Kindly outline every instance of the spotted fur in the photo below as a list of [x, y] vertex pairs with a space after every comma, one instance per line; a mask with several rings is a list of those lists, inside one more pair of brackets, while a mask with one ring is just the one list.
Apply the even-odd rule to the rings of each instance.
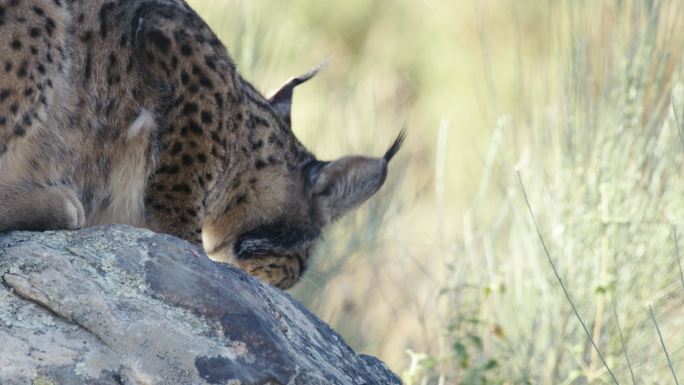
[[19, 229], [69, 229], [101, 224], [120, 223], [142, 226], [202, 244], [213, 259], [238, 265], [250, 273], [282, 288], [291, 287], [305, 270], [312, 245], [327, 225], [374, 194], [385, 181], [388, 162], [402, 143], [398, 140], [384, 158], [347, 157], [333, 162], [321, 162], [296, 139], [290, 127], [290, 108], [295, 87], [313, 77], [316, 71], [292, 79], [268, 99], [239, 75], [224, 46], [198, 15], [183, 0], [0, 0], [0, 159], [0, 231]]

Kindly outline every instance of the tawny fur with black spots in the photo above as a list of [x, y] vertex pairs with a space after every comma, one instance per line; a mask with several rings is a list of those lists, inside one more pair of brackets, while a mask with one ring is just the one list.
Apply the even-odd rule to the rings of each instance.
[[383, 158], [347, 157], [331, 162], [320, 161], [297, 140], [290, 127], [290, 109], [294, 88], [314, 76], [314, 72], [292, 79], [270, 98], [265, 97], [239, 75], [225, 47], [195, 12], [183, 0], [0, 0], [0, 231], [74, 229], [86, 226], [117, 223], [145, 227], [201, 244], [213, 259], [237, 265], [254, 275], [283, 289], [294, 285], [306, 268], [310, 250], [326, 226], [373, 195], [385, 181], [388, 163], [402, 143], [402, 134]]

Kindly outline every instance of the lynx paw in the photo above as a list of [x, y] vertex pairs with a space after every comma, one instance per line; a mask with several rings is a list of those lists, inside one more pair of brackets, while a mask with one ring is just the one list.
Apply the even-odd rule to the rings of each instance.
[[54, 195], [54, 201], [58, 208], [57, 212], [58, 216], [55, 220], [57, 227], [70, 230], [82, 228], [85, 224], [85, 212], [82, 203], [73, 190], [67, 187], [54, 187], [52, 192]]

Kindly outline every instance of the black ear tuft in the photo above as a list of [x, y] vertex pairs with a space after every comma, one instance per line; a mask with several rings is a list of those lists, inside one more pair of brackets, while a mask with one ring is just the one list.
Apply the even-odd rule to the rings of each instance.
[[405, 128], [401, 130], [401, 131], [391, 146], [387, 151], [383, 157], [384, 160], [389, 163], [391, 160], [396, 154], [400, 149], [406, 137], [406, 130]]

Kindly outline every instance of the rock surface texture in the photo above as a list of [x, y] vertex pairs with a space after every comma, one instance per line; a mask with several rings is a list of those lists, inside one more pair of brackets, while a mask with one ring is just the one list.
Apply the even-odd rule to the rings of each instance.
[[290, 384], [401, 384], [379, 359], [354, 353], [334, 331], [282, 291], [263, 284], [237, 269], [213, 263], [194, 246], [175, 238], [125, 226], [112, 226], [86, 229], [78, 232], [22, 233], [0, 234], [0, 385], [29, 384]]

